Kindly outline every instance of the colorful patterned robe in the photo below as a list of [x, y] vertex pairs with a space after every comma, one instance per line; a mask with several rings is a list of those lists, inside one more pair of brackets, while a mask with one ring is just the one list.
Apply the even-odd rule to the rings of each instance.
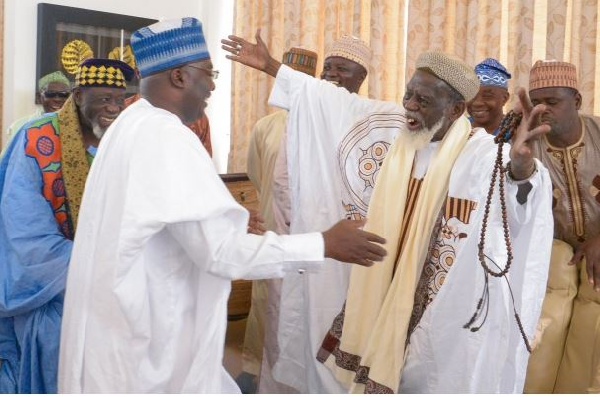
[[0, 391], [16, 393], [56, 393], [60, 329], [67, 270], [70, 258], [78, 208], [89, 167], [79, 128], [79, 121], [74, 104], [69, 101], [61, 111], [44, 115], [24, 126], [10, 144], [0, 162], [0, 381]]

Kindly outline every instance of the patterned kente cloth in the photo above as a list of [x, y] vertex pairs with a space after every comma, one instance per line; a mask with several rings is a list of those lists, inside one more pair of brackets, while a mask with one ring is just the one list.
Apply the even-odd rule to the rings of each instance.
[[[35, 160], [41, 172], [43, 183], [42, 194], [51, 206], [57, 223], [63, 235], [73, 241], [76, 221], [78, 214], [86, 178], [90, 168], [90, 158], [87, 154], [82, 141], [79, 121], [74, 103], [69, 99], [61, 111], [47, 114], [31, 123], [25, 131], [25, 154]], [[66, 185], [68, 186], [68, 196]]]

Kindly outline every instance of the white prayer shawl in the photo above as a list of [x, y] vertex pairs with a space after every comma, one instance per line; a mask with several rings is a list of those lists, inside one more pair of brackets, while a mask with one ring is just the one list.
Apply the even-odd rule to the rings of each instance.
[[[357, 219], [365, 216], [375, 178], [388, 149], [404, 120], [404, 111], [395, 103], [376, 101], [362, 98], [328, 82], [312, 78], [283, 65], [279, 71], [268, 104], [289, 110], [287, 129], [287, 151], [292, 215], [290, 229], [291, 234], [327, 229], [341, 218], [349, 217]], [[283, 280], [279, 328], [280, 355], [274, 369], [274, 379], [291, 386], [302, 393], [339, 393], [345, 391], [324, 366], [316, 361], [316, 353], [329, 327], [345, 301], [348, 284], [350, 267], [338, 265], [328, 258], [317, 273], [309, 271], [303, 274], [289, 274]]]
[[[411, 337], [399, 389], [401, 393], [522, 393], [529, 356], [513, 315], [513, 305], [506, 279], [490, 277], [490, 305], [487, 320], [477, 333], [462, 328], [473, 314], [484, 287], [483, 271], [477, 259], [479, 238], [491, 173], [496, 151], [491, 136], [481, 129], [476, 129], [476, 134], [470, 138], [455, 164], [450, 177], [448, 197], [458, 199], [463, 203], [454, 200], [455, 209], [445, 203], [445, 228], [443, 245], [438, 247], [440, 261], [454, 264], [448, 272], [440, 290], [426, 310]], [[516, 199], [518, 186], [514, 181], [505, 183], [507, 208], [514, 259], [508, 274], [517, 311], [520, 315], [525, 332], [531, 344], [545, 292], [552, 241], [553, 223], [551, 212], [551, 184], [547, 169], [537, 160], [538, 171], [529, 181], [532, 186], [525, 204], [519, 204]], [[487, 227], [486, 254], [502, 267], [506, 264], [506, 250], [502, 232], [500, 204], [496, 190]], [[421, 179], [427, 167], [428, 159], [417, 156], [413, 176]], [[508, 160], [508, 144], [503, 158]], [[493, 271], [500, 270], [488, 262]]]
[[209, 156], [196, 137], [175, 115], [142, 99], [126, 109], [109, 129], [103, 138], [86, 184], [68, 277], [63, 320], [59, 369], [59, 393], [202, 393], [239, 392], [238, 388], [222, 366], [230, 279], [280, 277], [287, 271], [297, 270], [298, 264], [316, 266], [323, 260], [323, 239], [319, 233], [290, 237], [267, 233], [264, 237], [245, 234], [249, 213], [234, 201], [215, 171]]

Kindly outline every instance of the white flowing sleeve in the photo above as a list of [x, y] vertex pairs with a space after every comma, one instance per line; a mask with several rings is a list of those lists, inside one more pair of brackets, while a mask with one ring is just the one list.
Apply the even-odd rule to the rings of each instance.
[[288, 236], [281, 236], [269, 231], [262, 236], [246, 234], [244, 230], [234, 230], [233, 225], [219, 218], [214, 218], [199, 222], [189, 222], [169, 225], [168, 229], [174, 237], [183, 247], [193, 261], [212, 274], [231, 279], [246, 279], [279, 278], [290, 272], [296, 272], [301, 268], [319, 266], [324, 258], [324, 245], [321, 233], [311, 233]]
[[397, 105], [392, 103], [376, 101], [361, 97], [329, 82], [315, 78], [294, 70], [283, 64], [279, 70], [269, 98], [270, 105], [285, 109], [290, 112], [288, 126], [288, 133], [292, 133], [289, 129], [295, 129], [304, 134], [334, 136], [333, 141], [336, 145], [347, 132], [348, 125], [352, 125], [353, 121], [361, 119], [371, 112], [376, 111], [380, 108], [387, 109], [397, 109]]
[[508, 209], [511, 213], [509, 217], [514, 227], [525, 224], [530, 222], [537, 211], [536, 204], [540, 200], [548, 199], [548, 197], [539, 197], [542, 195], [550, 196], [551, 201], [551, 183], [547, 169], [543, 165], [538, 159], [534, 159], [536, 163], [536, 170], [530, 178], [522, 181], [513, 181], [507, 173], [506, 176], [506, 195], [508, 203]]
[[[281, 277], [287, 271], [295, 271], [300, 267], [319, 266], [324, 257], [324, 243], [321, 233], [292, 236], [278, 236], [270, 232], [263, 236], [247, 235], [249, 213], [235, 201], [215, 171], [207, 152], [201, 149], [192, 133], [177, 121], [173, 121], [152, 132], [152, 139], [144, 142], [143, 147], [131, 154], [131, 170], [128, 183], [121, 236], [121, 256], [135, 255], [150, 239], [165, 233], [178, 243], [192, 261], [203, 270], [224, 278], [264, 278]], [[152, 125], [152, 119], [145, 122]]]
[[[509, 223], [512, 249], [514, 254], [513, 265], [508, 276], [511, 282], [512, 293], [517, 311], [520, 315], [523, 330], [532, 343], [546, 290], [553, 233], [552, 196], [552, 185], [547, 169], [536, 159], [537, 172], [525, 181], [512, 181], [508, 176], [506, 183], [507, 214]], [[524, 385], [527, 362], [529, 356], [518, 330], [513, 326], [511, 341], [517, 352], [513, 361], [509, 359], [510, 365], [514, 370], [507, 379], [514, 377], [514, 389], [506, 389], [501, 392], [521, 393]], [[497, 244], [504, 244], [499, 240]]]

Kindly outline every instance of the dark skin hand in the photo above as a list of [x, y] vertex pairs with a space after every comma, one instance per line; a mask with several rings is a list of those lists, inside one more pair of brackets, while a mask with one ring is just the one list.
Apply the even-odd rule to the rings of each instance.
[[255, 33], [256, 44], [253, 44], [240, 37], [233, 35], [229, 35], [228, 39], [221, 39], [222, 49], [232, 54], [226, 56], [226, 58], [243, 64], [264, 72], [275, 77], [281, 65], [281, 63], [271, 57], [267, 47], [260, 37], [260, 27]]
[[[517, 107], [516, 111], [523, 111], [524, 116], [513, 142], [511, 150], [511, 163], [517, 159], [520, 163], [520, 172], [527, 173], [528, 165], [530, 160], [531, 148], [530, 144], [533, 139], [538, 139], [542, 135], [549, 132], [551, 127], [547, 125], [540, 125], [534, 128], [534, 126], [539, 124], [539, 117], [545, 109], [544, 105], [537, 105], [534, 109], [528, 96], [523, 88], [520, 88], [518, 92], [520, 103]], [[586, 269], [588, 276], [588, 281], [592, 286], [596, 292], [600, 292], [600, 235], [586, 240], [576, 251], [568, 264], [573, 266], [581, 262], [584, 257], [586, 258]], [[513, 166], [513, 175], [515, 169]], [[513, 150], [515, 154], [513, 157]]]
[[[360, 230], [367, 220], [341, 220], [328, 230], [322, 233], [325, 245], [325, 256], [342, 262], [358, 264], [364, 266], [372, 266], [375, 262], [383, 260], [387, 253], [385, 249], [378, 244], [385, 244], [385, 239], [374, 234]], [[275, 77], [282, 64], [270, 56], [267, 46], [260, 37], [260, 28], [255, 34], [256, 44], [251, 43], [240, 37], [230, 34], [227, 39], [221, 40], [222, 49], [230, 53], [226, 58], [243, 64], [264, 72]]]
[[[365, 266], [371, 266], [374, 262], [381, 261], [386, 255], [386, 250], [380, 246], [373, 243], [384, 244], [386, 240], [376, 235], [360, 229], [365, 225], [365, 220], [342, 220], [326, 231], [322, 233], [325, 245], [325, 257], [335, 259], [342, 262], [353, 263]], [[260, 213], [254, 210], [250, 210], [250, 216], [248, 228], [248, 233], [262, 235], [266, 232], [263, 219]]]
[[[372, 233], [361, 230], [364, 225], [366, 220], [341, 220], [328, 230], [322, 233], [324, 241], [325, 251], [325, 257], [331, 258], [342, 262], [358, 264], [364, 266], [371, 266], [375, 262], [383, 260], [388, 252], [378, 244], [385, 244], [386, 240]], [[264, 220], [258, 211], [250, 210], [250, 216], [248, 228], [248, 233], [262, 235], [267, 231], [264, 225]]]
[[570, 260], [569, 265], [573, 266], [581, 262], [585, 257], [586, 261], [586, 269], [588, 277], [588, 281], [592, 286], [596, 292], [600, 292], [600, 236], [596, 236], [585, 241], [576, 251], [574, 255]]
[[367, 220], [341, 220], [328, 230], [322, 233], [325, 245], [325, 257], [331, 258], [342, 262], [353, 263], [367, 267], [371, 266], [376, 262], [382, 261], [387, 254], [386, 250], [378, 244], [385, 244], [385, 239], [372, 233], [361, 230]]
[[[377, 244], [384, 244], [386, 240], [376, 235], [360, 229], [365, 225], [365, 220], [341, 220], [328, 230], [322, 233], [324, 241], [325, 251], [325, 257], [331, 258], [342, 262], [358, 264], [364, 266], [372, 266], [374, 262], [381, 261], [387, 255], [386, 250]], [[267, 231], [264, 225], [264, 220], [258, 211], [250, 210], [250, 216], [248, 228], [248, 233], [262, 235]]]
[[[513, 141], [510, 152], [511, 164], [511, 173], [516, 180], [526, 179], [532, 175], [535, 169], [535, 164], [531, 144], [549, 131], [550, 127], [546, 126], [539, 126], [538, 120], [539, 116], [545, 109], [541, 104], [534, 108], [524, 89], [520, 89], [518, 93], [520, 101], [519, 112], [523, 113], [524, 117]], [[226, 56], [229, 59], [265, 72], [275, 77], [281, 64], [270, 56], [267, 46], [260, 37], [260, 28], [255, 34], [256, 44], [251, 43], [240, 37], [231, 35], [221, 41], [223, 49], [231, 54]]]
[[523, 180], [529, 178], [535, 170], [535, 163], [533, 155], [532, 144], [542, 136], [550, 131], [550, 126], [544, 125], [539, 125], [539, 117], [545, 109], [544, 105], [533, 106], [526, 92], [523, 88], [519, 88], [517, 92], [519, 102], [514, 110], [518, 113], [522, 113], [523, 117], [521, 122], [512, 141], [510, 152], [511, 165], [511, 173], [516, 180]]
[[264, 219], [258, 211], [253, 210], [249, 210], [250, 216], [248, 226], [248, 233], [259, 235], [263, 235], [267, 230], [264, 224]]

